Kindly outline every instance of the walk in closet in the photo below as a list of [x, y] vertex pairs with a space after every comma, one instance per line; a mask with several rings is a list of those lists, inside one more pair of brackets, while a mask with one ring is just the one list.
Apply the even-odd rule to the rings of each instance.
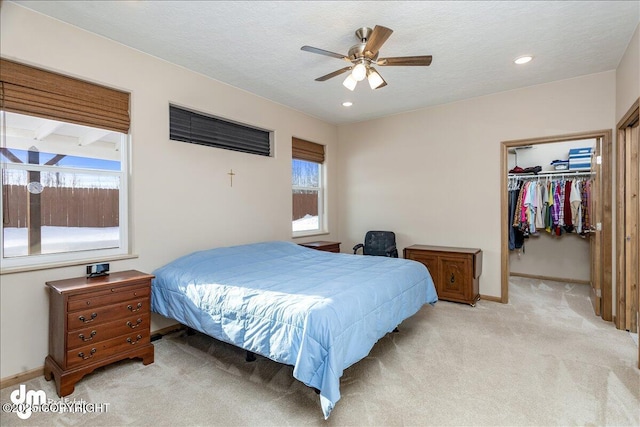
[[[590, 280], [590, 235], [593, 215], [591, 155], [581, 168], [569, 169], [569, 150], [595, 150], [596, 139], [574, 141], [513, 147], [510, 151], [508, 185], [509, 220], [511, 224], [509, 238], [509, 258], [510, 274], [538, 278], [552, 278], [556, 280], [589, 284]], [[512, 173], [521, 169], [533, 168], [537, 166], [542, 168], [538, 173]]]
[[501, 302], [509, 302], [509, 276], [516, 276], [581, 284], [590, 287], [589, 291], [595, 314], [606, 320], [612, 320], [611, 185], [611, 131], [605, 130], [522, 140], [502, 142], [502, 176], [501, 203], [502, 245]]

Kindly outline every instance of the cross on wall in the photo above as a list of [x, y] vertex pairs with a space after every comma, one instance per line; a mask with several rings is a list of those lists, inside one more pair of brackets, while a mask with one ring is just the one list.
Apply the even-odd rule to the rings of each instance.
[[236, 175], [233, 171], [232, 168], [229, 173], [227, 173], [230, 177], [230, 187], [234, 186], [233, 185], [233, 176]]

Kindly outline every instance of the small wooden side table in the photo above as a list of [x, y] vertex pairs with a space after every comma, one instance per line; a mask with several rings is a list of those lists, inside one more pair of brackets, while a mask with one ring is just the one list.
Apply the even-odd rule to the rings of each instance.
[[340, 246], [341, 242], [323, 241], [316, 241], [312, 242], [302, 243], [300, 245], [305, 247], [322, 251], [337, 253], [340, 253]]
[[76, 382], [97, 368], [128, 358], [141, 358], [144, 365], [154, 362], [154, 348], [150, 341], [150, 296], [152, 275], [133, 270], [129, 270], [95, 278], [81, 277], [70, 279], [46, 282], [50, 292], [49, 339], [49, 355], [45, 358], [44, 375], [46, 380], [55, 379], [57, 392], [60, 397], [73, 393]]
[[475, 306], [476, 302], [480, 299], [479, 288], [479, 278], [482, 272], [482, 250], [475, 248], [463, 248], [421, 245], [414, 245], [404, 249], [404, 258], [420, 262], [427, 267], [435, 284], [439, 299], [444, 300], [465, 303]]

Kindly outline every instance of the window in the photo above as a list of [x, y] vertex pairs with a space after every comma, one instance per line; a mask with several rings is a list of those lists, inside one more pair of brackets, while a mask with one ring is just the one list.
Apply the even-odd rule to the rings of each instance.
[[271, 150], [271, 132], [227, 121], [217, 118], [194, 112], [170, 105], [169, 109], [170, 117], [170, 139], [173, 140], [226, 149], [265, 156], [270, 156]]
[[313, 234], [324, 230], [324, 218], [323, 214], [324, 208], [323, 174], [324, 152], [324, 146], [311, 142], [293, 138], [292, 145], [292, 186], [293, 202], [292, 229], [294, 236], [298, 235]]
[[[3, 267], [21, 266], [127, 253], [126, 221], [127, 217], [125, 159], [126, 134], [12, 113], [2, 112], [2, 134], [3, 145], [0, 150], [2, 171], [2, 255]], [[33, 140], [38, 131], [40, 140]]]
[[128, 253], [127, 165], [129, 117], [129, 94], [0, 58], [0, 147], [2, 223], [0, 237], [0, 255], [3, 269], [72, 262], [92, 262], [97, 259]]

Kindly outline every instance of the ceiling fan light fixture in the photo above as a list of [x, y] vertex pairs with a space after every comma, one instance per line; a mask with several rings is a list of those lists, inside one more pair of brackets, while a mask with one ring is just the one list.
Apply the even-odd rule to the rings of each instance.
[[343, 84], [345, 87], [351, 91], [353, 91], [354, 90], [358, 82], [353, 76], [351, 72], [344, 81]]
[[315, 79], [317, 81], [325, 81], [348, 72], [348, 75], [342, 84], [350, 90], [354, 90], [358, 82], [367, 78], [372, 89], [377, 89], [387, 86], [386, 82], [371, 65], [386, 66], [431, 66], [432, 55], [407, 56], [379, 58], [379, 50], [394, 31], [381, 25], [376, 25], [373, 30], [367, 27], [359, 28], [356, 33], [359, 43], [351, 47], [346, 55], [325, 50], [306, 45], [301, 47], [301, 50], [346, 61], [349, 65]]
[[367, 75], [367, 67], [363, 64], [365, 63], [357, 63], [359, 64], [355, 65], [353, 69], [351, 74], [356, 81], [362, 81]]
[[376, 70], [372, 68], [369, 68], [367, 72], [367, 78], [371, 89], [376, 89], [384, 83], [384, 80]]

